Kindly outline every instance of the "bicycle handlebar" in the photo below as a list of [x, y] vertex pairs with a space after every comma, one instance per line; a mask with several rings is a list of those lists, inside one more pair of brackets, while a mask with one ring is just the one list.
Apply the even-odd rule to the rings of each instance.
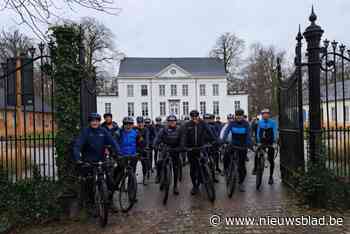
[[210, 144], [206, 144], [202, 146], [198, 146], [187, 148], [184, 149], [187, 151], [195, 151], [200, 150], [198, 151], [202, 150], [212, 147], [212, 145]]

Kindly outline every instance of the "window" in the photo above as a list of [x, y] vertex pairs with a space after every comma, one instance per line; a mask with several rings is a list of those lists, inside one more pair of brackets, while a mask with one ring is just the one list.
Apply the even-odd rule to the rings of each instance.
[[213, 84], [213, 96], [219, 96], [219, 85], [217, 84]]
[[134, 95], [134, 86], [132, 85], [127, 85], [127, 97], [133, 97]]
[[141, 96], [147, 96], [148, 94], [148, 89], [147, 85], [141, 85]]
[[188, 116], [189, 114], [189, 103], [187, 102], [183, 102], [183, 114], [184, 116]]
[[205, 84], [200, 84], [200, 96], [205, 96], [206, 94], [206, 88]]
[[334, 121], [336, 120], [335, 107], [332, 107], [331, 110], [331, 120]]
[[215, 115], [219, 115], [219, 101], [214, 101], [213, 104], [213, 114]]
[[165, 85], [159, 85], [159, 96], [165, 96]]
[[177, 86], [175, 85], [171, 85], [171, 96], [177, 96]]
[[200, 103], [200, 112], [201, 114], [205, 114], [206, 112], [206, 102], [202, 101]]
[[105, 103], [105, 113], [111, 113], [111, 103]]
[[239, 109], [240, 109], [240, 101], [234, 101], [234, 105], [235, 111]]
[[147, 102], [143, 102], [142, 105], [142, 116], [148, 116], [148, 103]]
[[164, 102], [160, 102], [160, 114], [161, 116], [165, 116], [166, 114], [166, 103]]
[[186, 85], [182, 85], [182, 95], [184, 96], [188, 96], [188, 85], [184, 84]]
[[350, 107], [349, 106], [345, 106], [345, 121], [348, 122], [350, 121]]
[[128, 103], [128, 116], [134, 117], [135, 115], [134, 107], [134, 103], [130, 102], [132, 103]]

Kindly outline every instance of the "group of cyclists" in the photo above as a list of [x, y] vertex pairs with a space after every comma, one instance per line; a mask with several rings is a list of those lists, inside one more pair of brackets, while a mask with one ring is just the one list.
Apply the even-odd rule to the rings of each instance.
[[[155, 182], [160, 183], [163, 162], [165, 155], [170, 151], [173, 168], [173, 195], [179, 195], [179, 168], [184, 166], [188, 162], [190, 166], [190, 175], [193, 186], [191, 192], [192, 196], [199, 192], [198, 171], [200, 166], [197, 158], [201, 152], [199, 148], [209, 144], [205, 154], [207, 159], [211, 161], [210, 172], [215, 183], [219, 182], [219, 176], [228, 170], [229, 161], [235, 150], [238, 156], [238, 182], [241, 193], [245, 191], [244, 182], [247, 172], [246, 166], [248, 149], [257, 144], [264, 144], [268, 146], [268, 159], [270, 166], [269, 184], [273, 184], [274, 160], [275, 153], [273, 146], [277, 140], [277, 124], [271, 117], [270, 109], [261, 110], [261, 120], [257, 119], [249, 122], [246, 117], [243, 110], [239, 109], [233, 114], [228, 114], [226, 123], [221, 122], [220, 117], [208, 113], [202, 115], [196, 110], [190, 111], [190, 116], [181, 121], [174, 115], [169, 115], [164, 122], [158, 117], [153, 121], [149, 118], [137, 117], [135, 122], [133, 117], [125, 117], [122, 122], [122, 127], [113, 121], [113, 116], [109, 113], [103, 114], [104, 121], [101, 125], [101, 116], [97, 113], [91, 113], [88, 117], [89, 126], [83, 129], [73, 145], [73, 158], [78, 166], [88, 162], [103, 161], [109, 155], [117, 159], [126, 156], [135, 156], [135, 160], [130, 162], [135, 173], [138, 161], [142, 164], [143, 185], [147, 185], [148, 180], [155, 169]], [[117, 187], [110, 190], [118, 190], [118, 182], [123, 175], [125, 165], [120, 163], [113, 170], [112, 175]], [[85, 166], [81, 173], [85, 175], [90, 172]], [[254, 160], [254, 169], [252, 173], [256, 173], [257, 160]], [[223, 161], [223, 168], [220, 168], [220, 161]]]

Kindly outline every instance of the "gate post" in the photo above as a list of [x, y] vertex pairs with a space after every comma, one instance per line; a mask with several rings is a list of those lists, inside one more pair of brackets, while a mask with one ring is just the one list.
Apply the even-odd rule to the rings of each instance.
[[308, 63], [309, 95], [309, 109], [310, 123], [309, 130], [310, 128], [309, 143], [309, 152], [310, 160], [315, 162], [319, 159], [321, 146], [321, 113], [320, 106], [321, 102], [320, 91], [320, 73], [321, 69], [320, 52], [321, 52], [320, 43], [323, 32], [322, 28], [315, 23], [317, 17], [314, 12], [314, 8], [312, 6], [312, 11], [309, 19], [311, 23], [306, 29], [304, 33], [304, 36], [307, 42]]

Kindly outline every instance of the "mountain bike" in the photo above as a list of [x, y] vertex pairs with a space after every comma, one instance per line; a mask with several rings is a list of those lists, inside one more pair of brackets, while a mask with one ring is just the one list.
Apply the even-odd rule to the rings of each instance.
[[[160, 190], [164, 192], [163, 203], [163, 205], [166, 205], [168, 198], [169, 192], [173, 178], [173, 161], [172, 157], [176, 157], [171, 153], [178, 153], [182, 151], [178, 148], [172, 148], [165, 146], [164, 146], [163, 150], [165, 151], [165, 155], [161, 166], [160, 183]], [[179, 170], [178, 174], [180, 178], [180, 169], [182, 175], [182, 165], [178, 165]], [[179, 153], [177, 156], [180, 157]]]
[[[86, 180], [92, 180], [92, 185], [94, 196], [94, 203], [96, 211], [96, 215], [99, 219], [99, 223], [101, 227], [105, 227], [108, 221], [109, 205], [110, 205], [109, 198], [110, 193], [107, 186], [107, 173], [108, 175], [107, 169], [108, 161], [100, 161], [96, 162], [84, 162], [81, 168], [92, 168], [92, 173], [90, 173], [86, 176]], [[88, 188], [86, 182], [83, 188], [85, 193], [89, 191], [84, 189]]]
[[119, 185], [119, 204], [122, 211], [123, 212], [127, 212], [133, 207], [137, 200], [136, 198], [137, 194], [137, 180], [136, 175], [134, 171], [134, 164], [137, 164], [137, 161], [142, 159], [144, 159], [138, 155], [140, 154], [136, 154], [134, 155], [129, 155], [121, 156], [118, 160], [119, 165], [123, 168], [122, 177], [120, 180]]
[[197, 178], [196, 185], [197, 186], [201, 185], [200, 184], [204, 185], [209, 201], [214, 202], [216, 196], [215, 191], [214, 184], [211, 171], [210, 171], [208, 163], [208, 157], [207, 153], [208, 149], [212, 147], [212, 145], [202, 145], [204, 146], [196, 147], [192, 147], [187, 149], [187, 151], [199, 151], [199, 156], [195, 158], [198, 160], [199, 170], [196, 177]]
[[226, 149], [233, 153], [232, 157], [230, 157], [230, 161], [227, 169], [225, 172], [226, 184], [227, 194], [229, 198], [232, 198], [234, 192], [237, 184], [238, 182], [238, 166], [239, 154], [238, 156], [239, 151], [245, 150], [248, 148], [246, 147], [242, 147], [230, 144], [226, 146]]

